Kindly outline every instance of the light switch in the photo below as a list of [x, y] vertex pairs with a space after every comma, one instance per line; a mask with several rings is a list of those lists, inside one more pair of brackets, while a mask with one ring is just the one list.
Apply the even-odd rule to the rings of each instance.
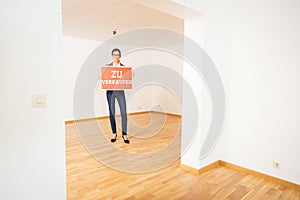
[[32, 108], [39, 108], [46, 107], [46, 95], [32, 95]]

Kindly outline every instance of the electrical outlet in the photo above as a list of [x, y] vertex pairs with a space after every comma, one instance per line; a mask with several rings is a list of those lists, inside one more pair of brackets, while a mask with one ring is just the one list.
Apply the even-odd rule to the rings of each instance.
[[280, 162], [274, 161], [273, 162], [273, 167], [279, 169], [280, 169], [281, 165]]
[[140, 107], [139, 105], [138, 109], [142, 109], [141, 105]]

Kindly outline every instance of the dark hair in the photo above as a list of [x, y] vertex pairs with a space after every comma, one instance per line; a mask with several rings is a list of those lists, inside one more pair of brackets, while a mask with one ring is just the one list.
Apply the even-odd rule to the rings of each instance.
[[121, 57], [121, 53], [120, 49], [116, 48], [115, 47], [112, 51], [112, 55], [115, 51], [118, 51]]

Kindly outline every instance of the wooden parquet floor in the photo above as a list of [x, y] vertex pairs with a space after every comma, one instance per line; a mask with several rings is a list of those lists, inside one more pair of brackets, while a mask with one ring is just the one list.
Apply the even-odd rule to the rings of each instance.
[[[96, 200], [100, 199], [107, 200], [111, 199], [128, 200], [142, 199], [143, 200], [151, 199], [155, 200], [174, 199], [182, 200], [207, 199], [230, 199], [234, 200], [245, 199], [258, 199], [267, 200], [280, 199], [293, 200], [300, 199], [300, 192], [290, 188], [271, 182], [267, 181], [262, 178], [251, 175], [222, 166], [211, 170], [199, 175], [192, 174], [184, 170], [179, 167], [180, 163], [178, 159], [162, 169], [146, 173], [130, 173], [124, 172], [110, 168], [100, 162], [88, 152], [79, 137], [75, 124], [66, 124], [66, 130], [67, 200]], [[147, 153], [157, 151], [173, 141], [176, 136], [181, 123], [181, 118], [176, 116], [166, 115], [165, 118], [158, 114], [152, 114], [150, 119], [149, 114], [142, 114], [129, 116], [135, 124], [129, 124], [128, 133], [131, 144], [124, 144], [120, 136], [115, 144], [109, 144], [111, 135], [109, 122], [108, 118], [97, 120], [97, 122], [104, 131], [107, 145], [103, 144], [103, 148], [109, 145], [114, 145], [114, 147], [129, 153]], [[90, 121], [82, 122], [80, 131], [90, 131]], [[151, 132], [156, 125], [160, 131]], [[87, 137], [92, 137], [91, 141], [95, 140], [93, 135], [87, 134]], [[111, 153], [114, 158], [112, 150], [105, 152], [107, 154]], [[176, 144], [180, 151], [180, 142]], [[165, 121], [161, 128], [161, 121]], [[136, 127], [144, 127], [142, 130]]]

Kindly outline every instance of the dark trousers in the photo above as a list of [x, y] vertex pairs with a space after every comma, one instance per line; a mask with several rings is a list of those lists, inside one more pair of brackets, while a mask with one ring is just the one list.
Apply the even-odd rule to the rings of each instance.
[[127, 117], [126, 104], [125, 95], [123, 90], [107, 90], [107, 100], [109, 108], [110, 121], [112, 132], [113, 134], [117, 133], [116, 130], [115, 110], [115, 98], [118, 101], [121, 113], [122, 125], [122, 135], [127, 135]]

